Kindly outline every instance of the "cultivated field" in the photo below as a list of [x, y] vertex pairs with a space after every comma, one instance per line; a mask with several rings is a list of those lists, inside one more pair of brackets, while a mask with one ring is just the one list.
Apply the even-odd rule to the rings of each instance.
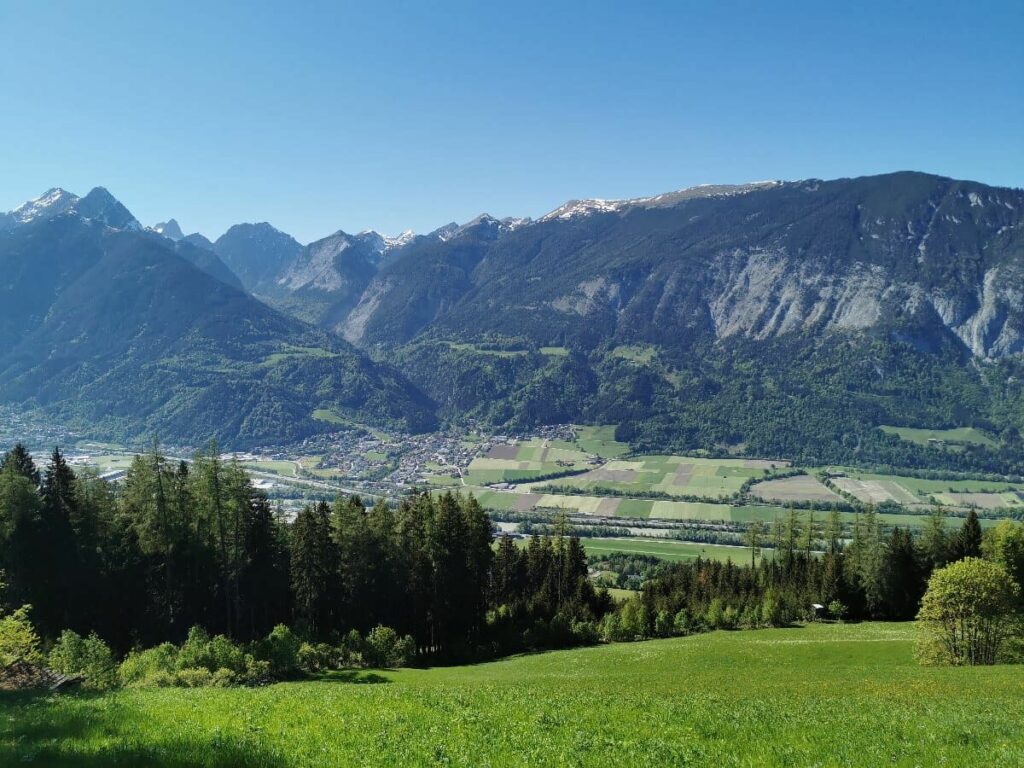
[[566, 443], [552, 445], [550, 441], [537, 439], [515, 444], [501, 444], [493, 446], [486, 456], [476, 458], [470, 463], [466, 476], [467, 483], [478, 485], [506, 482], [518, 482], [565, 472], [583, 471], [592, 466], [593, 457], [582, 451], [571, 447]]
[[764, 481], [751, 486], [750, 495], [763, 500], [784, 502], [799, 501], [840, 502], [842, 498], [811, 475], [799, 475], [791, 477]]
[[845, 476], [833, 477], [832, 482], [839, 488], [854, 495], [858, 500], [868, 503], [877, 503], [892, 501], [909, 506], [931, 506], [932, 500], [940, 504], [959, 507], [972, 506], [988, 508], [1023, 506], [1024, 484], [985, 480], [933, 480], [894, 475], [881, 475], [849, 469], [840, 469], [829, 468], [830, 472], [841, 471]]
[[465, 667], [341, 673], [324, 680], [248, 689], [180, 689], [126, 690], [105, 695], [3, 695], [0, 699], [0, 765], [184, 767], [183, 766], [282, 768], [293, 766], [565, 766], [1016, 766], [1024, 763], [1024, 667], [922, 668], [912, 659], [912, 624], [860, 624], [733, 632], [539, 654]]
[[639, 456], [634, 458], [613, 460], [583, 474], [550, 482], [551, 484], [587, 490], [602, 488], [629, 494], [667, 494], [671, 496], [691, 496], [727, 498], [737, 493], [748, 479], [770, 476], [772, 470], [788, 467], [788, 462], [750, 459], [711, 459], [676, 456]]

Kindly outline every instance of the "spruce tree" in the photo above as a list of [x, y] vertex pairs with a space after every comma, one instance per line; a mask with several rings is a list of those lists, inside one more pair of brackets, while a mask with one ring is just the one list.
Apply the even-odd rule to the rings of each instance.
[[37, 488], [41, 482], [40, 473], [28, 451], [23, 444], [19, 442], [0, 459], [0, 470], [9, 467], [28, 480]]

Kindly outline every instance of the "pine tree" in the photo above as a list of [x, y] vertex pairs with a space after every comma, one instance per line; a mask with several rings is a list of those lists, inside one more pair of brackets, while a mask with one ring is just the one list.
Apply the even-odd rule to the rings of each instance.
[[0, 459], [0, 471], [10, 466], [16, 472], [31, 482], [34, 487], [39, 487], [41, 483], [40, 473], [28, 451], [22, 443], [18, 443]]
[[949, 562], [950, 556], [950, 548], [945, 524], [946, 512], [942, 507], [935, 507], [930, 514], [922, 532], [920, 546], [922, 556], [926, 563], [929, 571], [941, 568]]
[[73, 521], [78, 521], [79, 515], [75, 477], [59, 448], [55, 448], [45, 472], [41, 488], [40, 515], [36, 543], [38, 561], [42, 567], [37, 570], [37, 593], [34, 599], [35, 621], [44, 632], [56, 632], [64, 628], [82, 628], [81, 616], [76, 613], [87, 597], [80, 589], [84, 575], [81, 568], [76, 547]]
[[972, 508], [968, 513], [966, 518], [952, 545], [953, 559], [957, 560], [969, 557], [981, 557], [982, 532], [976, 512]]
[[322, 635], [331, 629], [332, 609], [332, 600], [336, 595], [339, 559], [336, 545], [331, 534], [331, 514], [329, 506], [323, 501], [315, 505], [305, 507], [297, 516], [292, 526], [290, 560], [291, 582], [296, 614], [309, 633]]

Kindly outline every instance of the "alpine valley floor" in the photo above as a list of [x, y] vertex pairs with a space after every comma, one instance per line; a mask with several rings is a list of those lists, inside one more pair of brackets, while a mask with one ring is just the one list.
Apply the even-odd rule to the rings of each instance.
[[605, 765], [834, 766], [1024, 765], [1024, 667], [923, 668], [913, 660], [913, 624], [864, 623], [711, 634], [531, 655], [471, 666], [337, 674], [315, 680], [259, 688], [123, 690], [105, 695], [74, 694], [57, 696], [5, 694], [0, 699], [0, 764], [55, 766], [236, 766], [447, 765], [470, 766]]

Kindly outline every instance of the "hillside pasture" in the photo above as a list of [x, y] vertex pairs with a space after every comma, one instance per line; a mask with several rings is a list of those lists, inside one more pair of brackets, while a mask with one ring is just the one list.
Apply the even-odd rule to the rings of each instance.
[[0, 765], [99, 766], [309, 768], [330, 765], [573, 766], [865, 766], [1024, 766], [1024, 666], [927, 668], [913, 660], [914, 625], [863, 623], [701, 634], [688, 637], [542, 653], [459, 667], [337, 672], [318, 679], [253, 688], [127, 689], [105, 694], [0, 694]]
[[882, 426], [881, 429], [888, 434], [896, 435], [901, 439], [921, 445], [933, 445], [938, 442], [953, 445], [963, 444], [980, 445], [995, 447], [997, 443], [978, 429], [971, 427], [964, 427], [948, 429], [928, 429], [887, 426]]
[[575, 430], [576, 434], [575, 443], [581, 451], [604, 458], [614, 458], [619, 457], [629, 452], [630, 448], [628, 444], [620, 442], [615, 439], [615, 425], [603, 425], [601, 426], [577, 426]]

